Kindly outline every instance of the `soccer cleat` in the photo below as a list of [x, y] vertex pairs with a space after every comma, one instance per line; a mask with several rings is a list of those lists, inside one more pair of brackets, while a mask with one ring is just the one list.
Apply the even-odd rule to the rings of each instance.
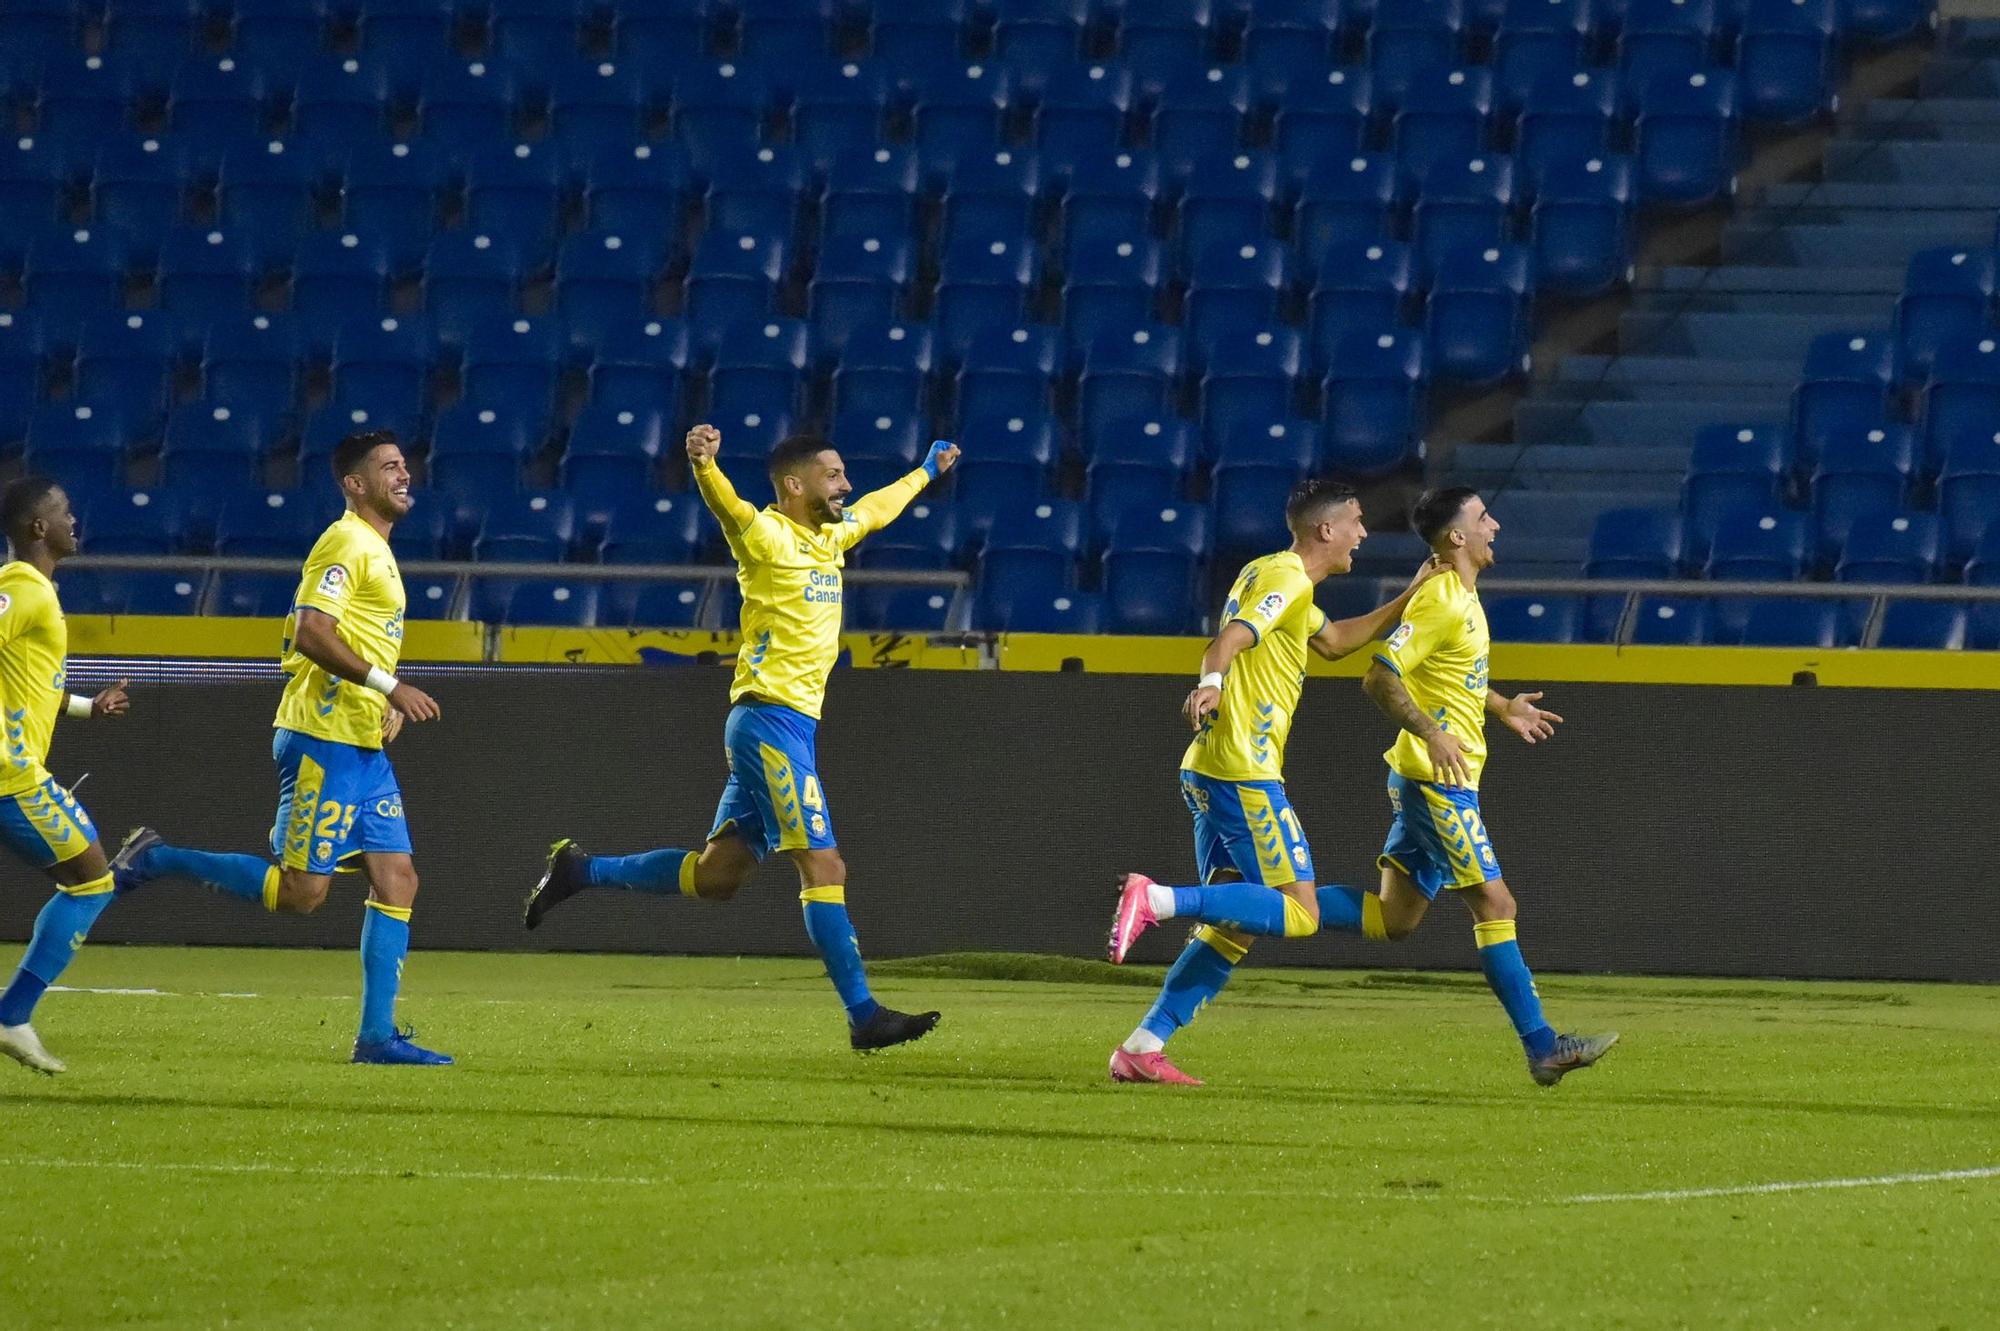
[[1109, 1063], [1109, 1074], [1112, 1081], [1120, 1083], [1152, 1083], [1199, 1087], [1204, 1085], [1203, 1081], [1184, 1073], [1168, 1060], [1163, 1050], [1136, 1055], [1121, 1047], [1114, 1050]]
[[588, 886], [584, 865], [589, 857], [572, 839], [564, 838], [553, 843], [548, 854], [545, 873], [524, 901], [524, 926], [531, 930], [536, 928], [549, 911]]
[[1569, 1073], [1593, 1065], [1619, 1041], [1616, 1031], [1594, 1036], [1559, 1035], [1554, 1050], [1543, 1059], [1528, 1058], [1528, 1066], [1532, 1077], [1541, 1086], [1553, 1086]]
[[420, 1066], [449, 1066], [455, 1062], [451, 1056], [426, 1049], [413, 1043], [414, 1030], [394, 1030], [386, 1040], [372, 1042], [357, 1040], [354, 1046], [351, 1062], [361, 1064]]
[[918, 1014], [908, 1014], [879, 1006], [864, 1022], [850, 1025], [850, 1044], [855, 1051], [870, 1052], [917, 1040], [930, 1032], [940, 1022], [941, 1014], [935, 1011]]
[[1119, 898], [1109, 939], [1108, 956], [1112, 964], [1122, 964], [1131, 947], [1146, 929], [1159, 922], [1150, 903], [1148, 891], [1154, 882], [1142, 874], [1128, 873], [1121, 877]]
[[134, 867], [137, 860], [152, 848], [162, 843], [162, 838], [149, 827], [141, 826], [131, 830], [109, 863], [114, 880], [114, 894], [123, 895], [149, 881], [139, 876]]
[[24, 1023], [16, 1026], [0, 1026], [0, 1051], [30, 1069], [52, 1076], [66, 1071], [66, 1065], [47, 1051], [30, 1024]]

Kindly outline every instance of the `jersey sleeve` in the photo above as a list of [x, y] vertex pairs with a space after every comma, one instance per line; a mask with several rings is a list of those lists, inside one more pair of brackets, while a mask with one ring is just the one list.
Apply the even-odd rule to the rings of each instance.
[[888, 525], [900, 515], [930, 481], [929, 473], [920, 467], [891, 484], [862, 497], [847, 508], [836, 538], [842, 550], [850, 549], [867, 535]]
[[7, 645], [31, 630], [38, 619], [47, 613], [46, 597], [39, 588], [22, 579], [8, 593], [0, 593], [0, 647]]
[[352, 600], [354, 589], [364, 574], [365, 553], [336, 526], [323, 534], [310, 553], [303, 569], [295, 603], [299, 607], [317, 610], [336, 619], [344, 617]]
[[1251, 588], [1247, 600], [1239, 590], [1230, 597], [1239, 604], [1230, 621], [1245, 624], [1260, 643], [1269, 630], [1297, 615], [1318, 618], [1311, 583], [1301, 569], [1280, 568]]
[[1442, 646], [1459, 623], [1459, 617], [1446, 593], [1445, 579], [1439, 578], [1426, 583], [1411, 599], [1405, 609], [1402, 621], [1377, 648], [1373, 657], [1401, 677]]
[[782, 535], [774, 518], [739, 495], [726, 473], [712, 462], [693, 467], [695, 481], [704, 501], [722, 525], [726, 539], [741, 561], [769, 560], [780, 546]]

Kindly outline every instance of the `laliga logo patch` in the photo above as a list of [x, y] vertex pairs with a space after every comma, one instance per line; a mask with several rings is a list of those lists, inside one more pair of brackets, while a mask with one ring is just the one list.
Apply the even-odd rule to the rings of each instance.
[[1256, 613], [1260, 617], [1269, 619], [1275, 616], [1283, 607], [1285, 603], [1285, 595], [1281, 592], [1272, 592], [1263, 597], [1258, 604]]
[[337, 598], [344, 598], [348, 591], [349, 575], [344, 566], [336, 564], [330, 566], [324, 571], [318, 584], [317, 591], [320, 595]]
[[1414, 629], [1410, 623], [1406, 622], [1397, 627], [1387, 640], [1387, 647], [1392, 652], [1398, 651], [1401, 647], [1409, 642], [1413, 635]]

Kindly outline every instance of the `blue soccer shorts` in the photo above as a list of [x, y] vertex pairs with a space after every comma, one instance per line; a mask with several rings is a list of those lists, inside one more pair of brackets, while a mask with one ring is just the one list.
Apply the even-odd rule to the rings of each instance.
[[31, 867], [46, 869], [82, 854], [98, 837], [94, 824], [75, 796], [52, 777], [46, 777], [37, 785], [14, 795], [0, 797], [0, 842]]
[[1388, 780], [1388, 792], [1394, 818], [1377, 866], [1399, 868], [1432, 901], [1442, 888], [1464, 889], [1503, 877], [1501, 867], [1481, 818], [1477, 790], [1418, 782], [1391, 770]]
[[834, 848], [836, 843], [816, 762], [816, 719], [781, 705], [744, 703], [732, 708], [725, 727], [725, 744], [730, 776], [719, 803], [709, 841], [733, 834], [742, 839], [759, 859], [775, 851]]
[[343, 863], [367, 853], [411, 853], [412, 846], [398, 782], [385, 752], [327, 740], [280, 728], [274, 734], [273, 755], [279, 770], [279, 799], [271, 837], [272, 851], [284, 868], [323, 875], [358, 866]]
[[1182, 794], [1193, 817], [1196, 856], [1202, 883], [1212, 882], [1222, 872], [1233, 869], [1246, 881], [1276, 888], [1298, 881], [1316, 881], [1311, 851], [1281, 781], [1234, 781], [1219, 779], [1184, 769], [1181, 773]]

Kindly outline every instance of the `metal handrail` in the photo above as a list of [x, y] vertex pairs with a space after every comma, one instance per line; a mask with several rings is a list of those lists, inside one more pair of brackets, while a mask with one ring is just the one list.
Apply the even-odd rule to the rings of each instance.
[[[735, 578], [735, 565], [625, 564], [591, 564], [552, 562], [498, 562], [398, 560], [399, 571], [408, 576], [605, 581], [722, 581]], [[81, 554], [64, 562], [64, 568], [189, 573], [269, 573], [298, 575], [302, 561], [277, 557]], [[970, 576], [962, 570], [913, 570], [860, 567], [843, 570], [844, 580], [855, 583], [964, 588], [970, 586]]]
[[1647, 579], [1504, 579], [1482, 579], [1479, 590], [1490, 595], [1621, 597], [1622, 601], [1612, 644], [1629, 645], [1641, 602], [1648, 597], [1698, 599], [1800, 599], [1869, 602], [1858, 645], [1867, 649], [1878, 646], [1887, 605], [1894, 600], [1965, 602], [2000, 602], [2000, 586], [1802, 582], [1730, 582]]

